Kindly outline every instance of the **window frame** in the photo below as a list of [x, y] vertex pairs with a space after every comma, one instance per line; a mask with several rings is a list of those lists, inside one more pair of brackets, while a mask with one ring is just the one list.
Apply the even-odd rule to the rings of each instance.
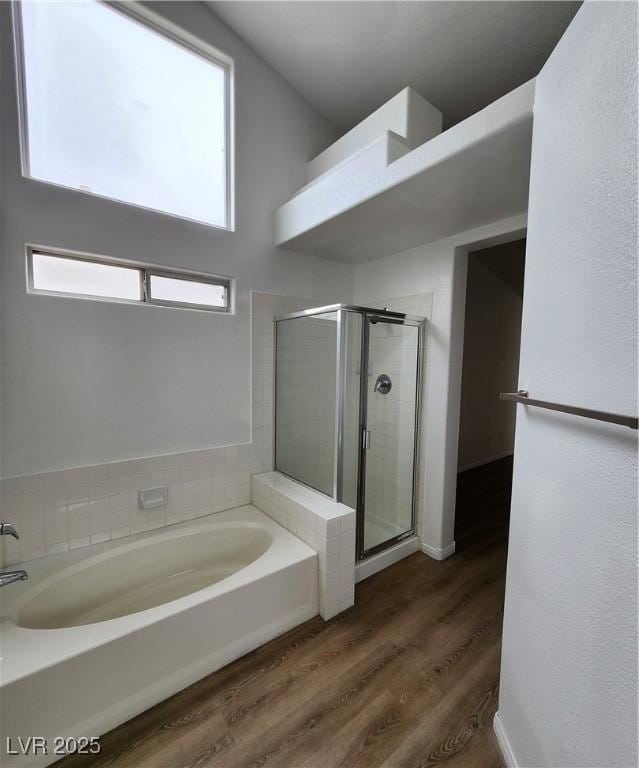
[[[180, 273], [159, 268], [148, 267], [144, 269], [143, 286], [143, 295], [146, 303], [154, 305], [198, 309], [208, 311], [214, 311], [228, 313], [230, 308], [231, 285], [229, 280], [217, 277], [210, 277], [206, 279], [191, 273]], [[222, 307], [215, 307], [211, 305], [203, 305], [192, 302], [182, 302], [173, 300], [154, 298], [151, 289], [151, 280], [153, 276], [169, 278], [218, 286], [224, 288], [226, 304]]]
[[235, 130], [234, 60], [230, 57], [164, 17], [133, 0], [128, 2], [95, 0], [99, 3], [158, 34], [222, 69], [224, 73], [224, 121], [226, 190], [225, 195], [225, 221], [222, 226], [198, 219], [89, 191], [34, 177], [30, 174], [28, 125], [24, 49], [22, 26], [22, 0], [11, 3], [13, 38], [13, 55], [16, 85], [19, 141], [20, 169], [22, 177], [30, 181], [72, 191], [81, 194], [185, 221], [193, 222], [224, 231], [235, 231], [235, 173], [236, 165]]
[[[26, 244], [26, 291], [28, 295], [39, 295], [121, 304], [137, 306], [155, 306], [227, 315], [234, 315], [235, 279], [231, 277], [169, 267], [161, 267], [141, 262], [132, 261], [53, 247], [33, 244]], [[33, 258], [34, 254], [103, 265], [130, 269], [139, 272], [140, 297], [138, 300], [62, 291], [54, 291], [35, 287], [33, 276]], [[202, 283], [223, 287], [225, 291], [226, 305], [219, 307], [211, 305], [152, 298], [150, 291], [150, 276], [157, 276]]]

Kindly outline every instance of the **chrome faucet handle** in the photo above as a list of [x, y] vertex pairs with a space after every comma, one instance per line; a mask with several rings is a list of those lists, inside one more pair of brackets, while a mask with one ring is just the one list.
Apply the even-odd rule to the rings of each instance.
[[10, 535], [19, 540], [19, 536], [13, 524], [7, 523], [0, 523], [0, 535]]

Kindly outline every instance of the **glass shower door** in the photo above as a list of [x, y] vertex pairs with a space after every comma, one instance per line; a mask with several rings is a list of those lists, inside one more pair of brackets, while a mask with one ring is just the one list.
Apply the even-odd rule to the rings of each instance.
[[418, 395], [419, 324], [386, 319], [380, 316], [367, 315], [365, 324], [364, 355], [367, 359], [367, 375], [362, 386], [363, 401], [362, 406], [362, 478], [360, 482], [360, 496], [359, 553], [360, 558], [373, 554], [414, 531], [413, 501]]

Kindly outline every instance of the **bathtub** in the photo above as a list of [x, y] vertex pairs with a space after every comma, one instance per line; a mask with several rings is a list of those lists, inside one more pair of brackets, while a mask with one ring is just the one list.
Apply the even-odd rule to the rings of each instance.
[[[2, 766], [41, 766], [60, 758], [53, 746], [64, 749], [64, 739], [98, 736], [317, 613], [317, 552], [255, 508], [247, 506], [144, 534], [26, 563], [30, 580], [2, 588], [0, 632], [0, 687]], [[43, 741], [27, 742], [28, 737], [41, 737]]]

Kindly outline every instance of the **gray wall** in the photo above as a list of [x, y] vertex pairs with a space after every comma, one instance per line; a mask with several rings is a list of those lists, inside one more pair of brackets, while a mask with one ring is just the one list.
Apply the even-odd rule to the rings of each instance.
[[524, 272], [525, 240], [519, 240], [469, 254], [467, 272], [465, 317], [458, 464], [460, 470], [483, 464], [511, 453], [513, 449], [516, 408], [499, 400], [498, 392], [515, 391], [517, 387]]
[[[518, 407], [498, 722], [517, 766], [625, 767], [637, 766], [637, 434], [626, 428], [536, 409]], [[535, 104], [519, 385], [539, 398], [637, 415], [637, 4], [585, 2], [538, 78]]]
[[[2, 429], [5, 477], [115, 460], [250, 441], [250, 289], [310, 298], [322, 303], [351, 299], [352, 268], [273, 248], [272, 214], [305, 180], [305, 163], [334, 139], [333, 129], [201, 3], [156, 3], [152, 8], [235, 59], [237, 173], [236, 178], [236, 232], [228, 232], [25, 179], [20, 176], [8, 3], [0, 4], [0, 23], [4, 46], [2, 62], [2, 124], [6, 153], [6, 274], [3, 285]], [[25, 241], [237, 277], [237, 315], [221, 316], [182, 310], [25, 295]]]

